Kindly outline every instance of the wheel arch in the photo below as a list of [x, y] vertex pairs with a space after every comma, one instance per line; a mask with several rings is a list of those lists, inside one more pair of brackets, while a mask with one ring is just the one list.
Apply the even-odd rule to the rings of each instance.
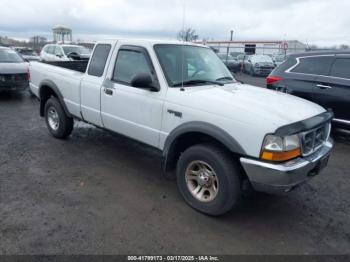
[[44, 113], [46, 103], [52, 96], [57, 98], [62, 106], [67, 116], [71, 117], [71, 115], [68, 110], [64, 101], [64, 99], [59, 89], [55, 83], [53, 81], [49, 80], [43, 80], [40, 84], [39, 88], [40, 108], [40, 116], [44, 118], [45, 111]]
[[214, 125], [208, 123], [202, 122], [190, 122], [181, 125], [171, 132], [168, 136], [165, 142], [163, 152], [162, 166], [165, 172], [175, 169], [177, 161], [182, 152], [191, 146], [201, 143], [212, 142], [220, 145], [226, 148], [230, 152], [236, 155], [246, 155], [246, 152], [238, 142], [224, 130]]

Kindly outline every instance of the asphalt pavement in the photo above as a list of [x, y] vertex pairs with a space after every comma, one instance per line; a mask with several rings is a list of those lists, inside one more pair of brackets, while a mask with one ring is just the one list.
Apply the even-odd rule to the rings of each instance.
[[[177, 189], [176, 183], [165, 179], [161, 170], [159, 153], [141, 144], [82, 123], [76, 123], [72, 136], [67, 141], [56, 140], [49, 135], [43, 119], [39, 117], [39, 102], [26, 93], [18, 94], [0, 93], [0, 254], [221, 254], [350, 254], [350, 141], [345, 138], [338, 138], [328, 167], [322, 174], [303, 186], [283, 196], [254, 195], [243, 200], [240, 206], [225, 216], [214, 218], [198, 213], [186, 205]], [[242, 76], [236, 77], [247, 83], [263, 85], [265, 79]]]

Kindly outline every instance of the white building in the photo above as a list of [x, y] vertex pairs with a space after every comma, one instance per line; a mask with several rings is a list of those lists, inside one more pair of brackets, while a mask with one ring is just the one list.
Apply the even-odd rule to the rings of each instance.
[[226, 53], [229, 48], [229, 53], [236, 52], [251, 54], [269, 54], [273, 55], [282, 54], [288, 54], [292, 53], [305, 52], [307, 48], [307, 45], [300, 42], [296, 40], [290, 40], [286, 41], [212, 41], [202, 42], [202, 43], [211, 47], [221, 53]]

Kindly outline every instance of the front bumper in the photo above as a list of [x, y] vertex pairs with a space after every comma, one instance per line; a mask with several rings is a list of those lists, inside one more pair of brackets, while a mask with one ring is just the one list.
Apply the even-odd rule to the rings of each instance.
[[257, 191], [269, 193], [286, 193], [320, 173], [327, 165], [330, 154], [333, 147], [333, 142], [331, 138], [318, 151], [311, 155], [306, 157], [302, 157], [283, 163], [276, 164], [245, 158], [240, 159], [242, 165], [254, 189]]
[[265, 75], [263, 76], [267, 75], [266, 76], [270, 74], [273, 70], [275, 68], [266, 68], [258, 67], [254, 67], [254, 69], [253, 70], [256, 75]]

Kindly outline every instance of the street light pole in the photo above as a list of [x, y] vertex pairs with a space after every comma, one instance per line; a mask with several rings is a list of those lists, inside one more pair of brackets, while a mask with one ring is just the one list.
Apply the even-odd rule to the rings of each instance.
[[[232, 43], [233, 39], [233, 35], [234, 31], [232, 29], [230, 32], [230, 40]], [[230, 42], [227, 47], [227, 51], [226, 62], [226, 64], [228, 60], [229, 50]]]

